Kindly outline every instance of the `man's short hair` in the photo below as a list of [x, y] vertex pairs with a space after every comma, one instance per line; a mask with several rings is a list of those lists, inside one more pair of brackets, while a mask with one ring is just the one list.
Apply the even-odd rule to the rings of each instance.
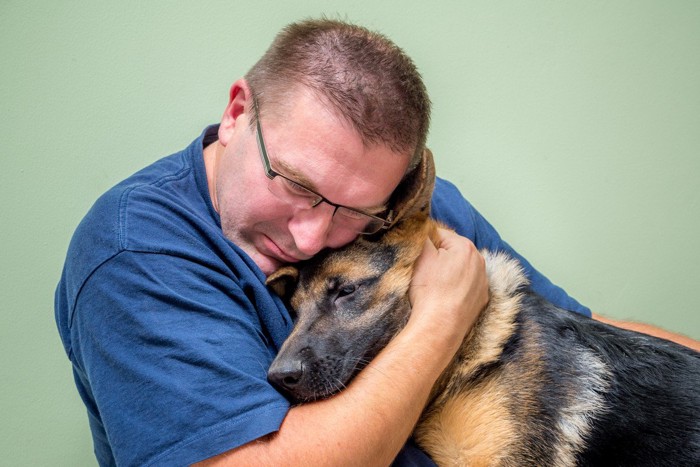
[[409, 169], [418, 163], [426, 142], [430, 117], [430, 101], [423, 81], [414, 63], [403, 51], [384, 35], [359, 26], [336, 20], [323, 18], [302, 21], [288, 25], [278, 34], [265, 54], [249, 71], [245, 77], [254, 94], [262, 113], [266, 103], [284, 107], [286, 99], [302, 85], [311, 90], [356, 129], [366, 145], [385, 144], [395, 152], [413, 156]]

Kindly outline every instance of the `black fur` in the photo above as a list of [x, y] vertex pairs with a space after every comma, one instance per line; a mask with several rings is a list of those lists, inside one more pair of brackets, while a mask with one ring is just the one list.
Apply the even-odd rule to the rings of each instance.
[[[586, 447], [577, 457], [577, 465], [605, 466], [684, 465], [700, 466], [700, 353], [669, 341], [615, 327], [557, 308], [532, 292], [524, 294], [518, 322], [537, 323], [537, 340], [546, 347], [546, 367], [550, 370], [551, 381], [542, 388], [541, 396], [543, 410], [538, 416], [537, 425], [544, 426], [557, 416], [556, 409], [563, 405], [563, 395], [557, 390], [570, 384], [574, 386], [581, 375], [571, 364], [584, 349], [590, 351], [611, 370], [607, 389], [602, 395], [607, 409], [597, 416], [586, 441]], [[503, 361], [518, 351], [517, 332], [510, 344], [504, 350]], [[527, 332], [521, 325], [521, 332]]]

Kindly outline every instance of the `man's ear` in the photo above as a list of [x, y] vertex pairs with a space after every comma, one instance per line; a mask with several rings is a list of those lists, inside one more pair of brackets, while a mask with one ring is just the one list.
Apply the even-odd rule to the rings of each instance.
[[239, 117], [247, 112], [249, 117], [246, 120], [246, 125], [250, 120], [253, 110], [253, 103], [252, 92], [245, 79], [242, 78], [231, 84], [229, 102], [225, 110], [221, 120], [218, 132], [218, 137], [219, 141], [222, 145], [226, 146], [231, 138], [234, 129], [237, 123], [239, 124]]
[[299, 272], [296, 267], [288, 265], [289, 266], [284, 266], [271, 274], [266, 280], [266, 284], [272, 291], [283, 299], [287, 303], [288, 303], [295, 289], [298, 280]]
[[392, 222], [392, 226], [401, 220], [409, 217], [419, 212], [429, 213], [432, 194], [435, 182], [435, 168], [432, 153], [428, 148], [424, 149], [422, 158], [419, 164], [410, 172], [404, 177], [392, 196], [392, 204], [394, 212], [394, 218]]

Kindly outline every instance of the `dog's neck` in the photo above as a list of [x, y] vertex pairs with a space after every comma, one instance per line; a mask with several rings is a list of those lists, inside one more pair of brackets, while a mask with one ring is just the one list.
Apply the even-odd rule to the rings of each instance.
[[[449, 376], [456, 361], [460, 361], [460, 372], [463, 376], [474, 373], [484, 366], [497, 361], [501, 355], [508, 338], [512, 335], [521, 298], [519, 290], [527, 285], [528, 281], [519, 263], [505, 254], [493, 253], [483, 250], [489, 284], [489, 302], [464, 340], [453, 362], [448, 367], [433, 389], [434, 394], [441, 392], [447, 384]], [[438, 231], [443, 225], [424, 214], [419, 214], [406, 219], [389, 232], [385, 241], [400, 244], [402, 248], [407, 250], [401, 256], [403, 261], [415, 262], [422, 251], [425, 240], [429, 238], [436, 247], [440, 247]]]

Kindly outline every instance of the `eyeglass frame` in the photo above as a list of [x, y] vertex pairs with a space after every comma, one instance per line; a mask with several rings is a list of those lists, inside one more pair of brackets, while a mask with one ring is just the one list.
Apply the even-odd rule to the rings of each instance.
[[383, 229], [387, 229], [392, 225], [394, 212], [390, 208], [385, 219], [384, 218], [353, 208], [332, 202], [320, 194], [297, 181], [286, 176], [274, 170], [271, 165], [264, 140], [258, 108], [257, 100], [254, 99], [253, 106], [256, 122], [257, 143], [265, 174], [270, 181], [276, 177], [280, 177], [294, 184], [298, 187], [306, 191], [318, 198], [308, 209], [312, 209], [324, 202], [334, 208], [331, 219], [333, 220], [339, 208], [360, 214], [374, 220], [381, 222], [377, 229], [372, 231], [359, 231], [358, 233], [362, 235], [373, 235]]

